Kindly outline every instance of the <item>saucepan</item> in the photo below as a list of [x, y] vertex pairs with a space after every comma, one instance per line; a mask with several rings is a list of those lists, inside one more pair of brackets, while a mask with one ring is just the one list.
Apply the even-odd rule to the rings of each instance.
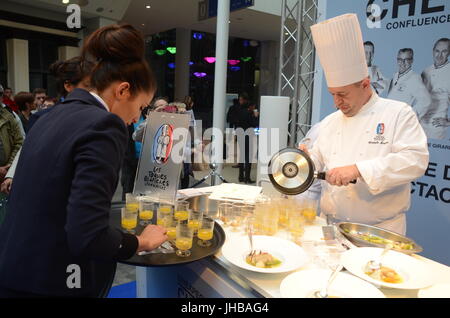
[[[309, 189], [315, 180], [316, 179], [326, 180], [326, 172], [322, 172], [316, 171], [314, 163], [308, 154], [305, 152], [296, 148], [289, 147], [279, 151], [271, 159], [268, 166], [268, 175], [271, 182], [276, 189], [282, 193], [288, 195], [296, 195], [304, 192]], [[356, 179], [350, 182], [352, 183], [356, 183]]]

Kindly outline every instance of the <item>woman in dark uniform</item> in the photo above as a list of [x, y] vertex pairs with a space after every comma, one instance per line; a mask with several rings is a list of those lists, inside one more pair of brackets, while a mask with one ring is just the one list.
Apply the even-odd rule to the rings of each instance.
[[[0, 297], [95, 297], [99, 278], [95, 273], [100, 263], [128, 259], [138, 251], [154, 249], [167, 239], [164, 228], [149, 224], [140, 236], [123, 233], [109, 225], [110, 204], [118, 182], [119, 171], [127, 143], [127, 125], [137, 121], [142, 108], [149, 104], [156, 89], [155, 81], [150, 69], [144, 58], [144, 43], [142, 35], [130, 25], [113, 25], [96, 30], [85, 42], [82, 53], [82, 61], [94, 63], [90, 78], [91, 91], [77, 88], [58, 106], [41, 117], [45, 120], [37, 121], [28, 135], [19, 160], [11, 192], [6, 219], [0, 229]], [[71, 276], [78, 269], [80, 284], [70, 284]]]

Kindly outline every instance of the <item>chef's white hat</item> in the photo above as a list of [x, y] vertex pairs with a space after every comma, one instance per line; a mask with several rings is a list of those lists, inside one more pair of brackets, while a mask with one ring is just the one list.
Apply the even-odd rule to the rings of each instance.
[[327, 79], [328, 87], [340, 87], [349, 85], [360, 81], [369, 76], [366, 61], [362, 34], [358, 19], [356, 14], [346, 14], [322, 22], [314, 25], [311, 28], [314, 43]]

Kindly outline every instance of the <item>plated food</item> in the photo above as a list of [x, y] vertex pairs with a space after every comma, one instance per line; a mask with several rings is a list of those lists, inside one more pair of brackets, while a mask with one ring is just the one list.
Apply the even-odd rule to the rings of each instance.
[[260, 268], [273, 268], [281, 265], [282, 261], [278, 259], [269, 253], [265, 252], [259, 251], [259, 253], [256, 251], [251, 252], [246, 258], [246, 262], [251, 265]]
[[403, 280], [401, 276], [393, 269], [389, 267], [383, 266], [382, 265], [380, 269], [374, 269], [367, 271], [366, 270], [366, 274], [372, 278], [383, 282], [388, 283], [398, 284], [403, 282]]
[[372, 243], [385, 245], [389, 244], [393, 244], [393, 249], [410, 250], [414, 249], [414, 244], [410, 242], [404, 242], [387, 239], [368, 233], [362, 233], [354, 230], [344, 229], [344, 232], [355, 236], [361, 239]]

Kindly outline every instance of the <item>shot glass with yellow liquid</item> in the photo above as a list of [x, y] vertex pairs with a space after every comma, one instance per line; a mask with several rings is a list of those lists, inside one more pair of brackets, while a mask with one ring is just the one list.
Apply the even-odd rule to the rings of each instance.
[[126, 193], [126, 209], [132, 211], [138, 211], [139, 209], [139, 202], [138, 197], [134, 195], [131, 193]]
[[185, 201], [181, 201], [177, 203], [174, 215], [177, 220], [181, 221], [188, 220], [189, 216], [189, 202]]
[[218, 206], [218, 216], [221, 221], [222, 221], [224, 226], [229, 226], [232, 218], [233, 206], [231, 203], [225, 202], [224, 203], [220, 203]]
[[188, 224], [183, 223], [179, 223], [176, 227], [176, 236], [175, 245], [177, 249], [176, 251], [176, 255], [180, 257], [187, 257], [191, 255], [191, 253], [190, 249], [192, 248], [192, 244], [193, 240], [194, 230], [188, 226]]
[[204, 216], [202, 220], [202, 222], [197, 234], [198, 239], [197, 244], [202, 247], [208, 247], [212, 245], [211, 241], [213, 238], [213, 234], [215, 222], [214, 219], [210, 218], [211, 217]]
[[166, 219], [166, 227], [168, 239], [171, 241], [175, 241], [176, 239], [176, 228], [180, 221], [173, 216], [173, 217]]
[[188, 227], [192, 229], [194, 233], [195, 234], [196, 234], [201, 225], [203, 216], [203, 212], [200, 212], [191, 210], [189, 213], [188, 224], [187, 222]]
[[301, 211], [302, 215], [305, 220], [306, 224], [310, 225], [314, 224], [316, 218], [317, 212], [317, 200], [306, 199], [302, 202], [302, 206]]
[[166, 228], [171, 225], [173, 216], [173, 210], [162, 210], [159, 208], [157, 212], [157, 224]]
[[142, 200], [139, 203], [139, 214], [140, 224], [144, 226], [151, 224], [152, 224], [152, 219], [154, 215], [155, 203], [150, 201]]
[[135, 228], [137, 227], [137, 223], [138, 211], [136, 210], [130, 210], [125, 207], [121, 209], [121, 225], [124, 230], [125, 233], [135, 234]]
[[289, 210], [288, 221], [288, 229], [290, 237], [290, 240], [299, 245], [301, 245], [301, 240], [304, 234], [304, 227], [305, 221], [303, 216], [301, 212], [297, 210], [291, 210], [290, 212]]

